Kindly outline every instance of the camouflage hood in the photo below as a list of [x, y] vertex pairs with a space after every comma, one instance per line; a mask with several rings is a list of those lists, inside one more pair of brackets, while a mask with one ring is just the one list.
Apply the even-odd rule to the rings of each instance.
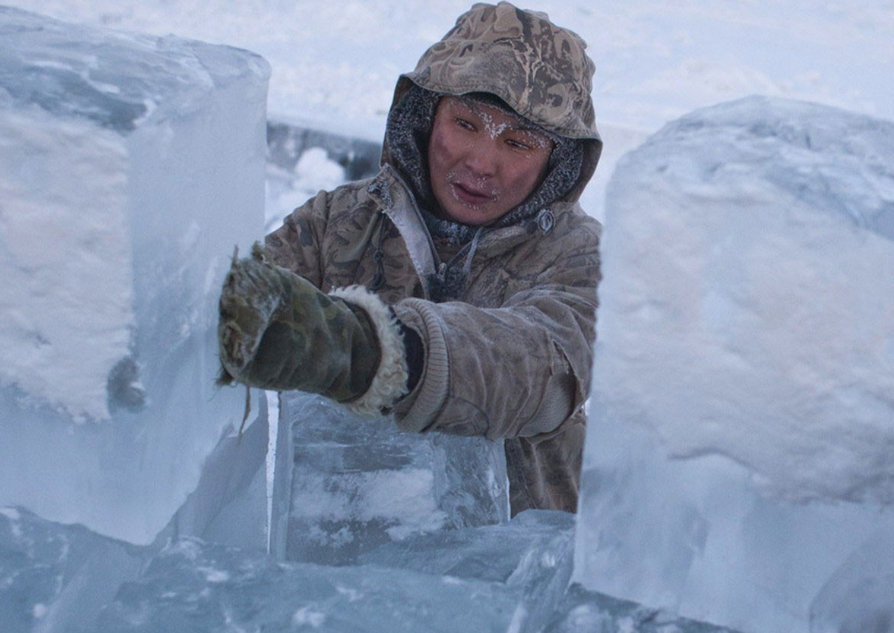
[[[414, 71], [401, 76], [396, 86], [392, 109], [413, 84], [433, 92], [458, 96], [471, 93], [490, 93], [500, 98], [517, 113], [556, 135], [584, 141], [584, 157], [579, 179], [563, 199], [570, 202], [577, 201], [596, 167], [603, 146], [595, 124], [594, 109], [590, 95], [595, 67], [585, 51], [586, 43], [572, 31], [553, 25], [544, 13], [520, 10], [505, 1], [495, 6], [479, 3], [459, 17], [453, 29], [423, 54]], [[392, 162], [386, 137], [382, 162]]]

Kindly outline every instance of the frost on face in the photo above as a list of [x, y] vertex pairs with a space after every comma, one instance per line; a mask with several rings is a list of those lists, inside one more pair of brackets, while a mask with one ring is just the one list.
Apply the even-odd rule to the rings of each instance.
[[478, 176], [468, 171], [462, 173], [455, 169], [448, 172], [446, 178], [448, 183], [457, 183], [463, 181], [472, 189], [477, 193], [488, 198], [480, 203], [475, 204], [463, 199], [455, 188], [451, 188], [451, 193], [458, 202], [470, 208], [479, 208], [490, 202], [497, 200], [500, 196], [501, 192], [499, 188], [487, 177], [483, 176]]
[[[500, 107], [497, 103], [486, 102], [470, 97], [465, 97], [460, 100], [465, 106], [481, 120], [485, 131], [491, 139], [495, 140], [507, 132], [519, 135], [522, 142], [532, 148], [543, 149], [552, 147], [554, 143], [553, 135], [534, 123], [519, 115], [507, 107]], [[500, 115], [495, 117], [495, 112]]]

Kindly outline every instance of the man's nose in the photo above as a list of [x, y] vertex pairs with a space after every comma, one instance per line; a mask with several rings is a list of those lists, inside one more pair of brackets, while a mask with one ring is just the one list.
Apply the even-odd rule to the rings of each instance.
[[466, 157], [466, 166], [479, 177], [487, 177], [492, 176], [496, 173], [499, 159], [497, 143], [486, 134], [482, 134], [471, 146]]

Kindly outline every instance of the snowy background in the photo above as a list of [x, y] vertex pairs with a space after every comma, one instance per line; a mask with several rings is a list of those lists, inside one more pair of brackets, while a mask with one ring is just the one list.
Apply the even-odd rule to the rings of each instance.
[[[755, 93], [816, 101], [884, 118], [893, 119], [894, 5], [890, 0], [683, 0], [670, 4], [656, 0], [542, 1], [522, 7], [546, 11], [556, 23], [573, 29], [586, 39], [597, 69], [594, 91], [598, 121], [650, 132], [694, 108]], [[197, 0], [12, 0], [9, 4], [62, 19], [163, 35], [167, 33], [247, 48], [264, 56], [273, 66], [268, 106], [271, 115], [292, 117], [379, 141], [397, 73], [412, 69], [421, 53], [451, 27], [456, 17], [471, 5], [465, 1], [362, 0], [321, 2], [301, 0], [224, 0], [213, 3]]]
[[[670, 4], [661, 0], [547, 0], [522, 7], [546, 11], [556, 23], [573, 29], [585, 39], [597, 67], [593, 93], [598, 124], [606, 143], [602, 162], [583, 201], [589, 212], [602, 219], [604, 189], [617, 158], [666, 123], [696, 108], [753, 94], [780, 96], [828, 104], [890, 120], [894, 119], [894, 0], [682, 0]], [[328, 2], [293, 0], [12, 0], [8, 4], [61, 19], [161, 35], [169, 34], [246, 48], [263, 56], [272, 66], [268, 105], [269, 117], [380, 143], [397, 74], [411, 70], [424, 50], [451, 28], [457, 16], [471, 5], [463, 0], [339, 0]], [[268, 198], [268, 215], [280, 215], [319, 189], [330, 187], [341, 174], [318, 155], [305, 158], [291, 191], [275, 191]]]

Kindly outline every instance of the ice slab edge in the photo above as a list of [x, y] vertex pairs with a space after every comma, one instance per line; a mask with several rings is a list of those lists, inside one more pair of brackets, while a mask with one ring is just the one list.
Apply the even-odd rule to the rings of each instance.
[[338, 567], [301, 563], [280, 563], [256, 553], [190, 539], [177, 539], [151, 561], [139, 579], [123, 585], [117, 596], [98, 617], [99, 629], [107, 633], [195, 630], [209, 633], [236, 629], [274, 631], [325, 629], [328, 633], [454, 631], [534, 633], [541, 630], [560, 598], [571, 572], [573, 516], [563, 513], [531, 510], [505, 525], [456, 530], [443, 540], [427, 535], [408, 539], [403, 545], [370, 553], [364, 564]]
[[43, 631], [58, 633], [94, 633], [96, 618], [102, 608], [114, 598], [122, 583], [136, 579], [150, 556], [147, 549], [100, 536], [81, 526], [66, 526], [46, 521], [22, 508], [0, 507], [0, 629], [6, 633], [36, 633]]
[[0, 211], [0, 274], [6, 285], [0, 304], [0, 341], [4, 356], [0, 376], [0, 504], [24, 506], [51, 520], [83, 524], [100, 533], [140, 544], [151, 542], [196, 485], [204, 462], [228, 428], [239, 428], [245, 392], [216, 388], [216, 296], [236, 244], [245, 251], [263, 232], [267, 63], [247, 51], [166, 37], [158, 38], [63, 23], [0, 6]]

